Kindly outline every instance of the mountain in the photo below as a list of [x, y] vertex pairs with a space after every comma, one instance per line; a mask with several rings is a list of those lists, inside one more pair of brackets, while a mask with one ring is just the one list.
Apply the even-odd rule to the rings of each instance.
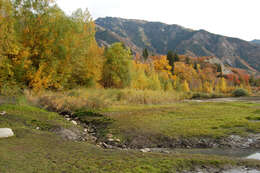
[[254, 39], [256, 40], [252, 40], [251, 42], [256, 44], [260, 44], [260, 40]]
[[126, 19], [110, 17], [103, 18], [99, 18], [95, 21], [97, 28], [96, 39], [100, 45], [108, 45], [112, 43], [120, 41], [132, 49], [132, 51], [141, 53], [145, 46], [151, 52], [161, 54], [166, 54], [170, 49], [180, 54], [186, 54], [192, 56], [213, 56], [219, 58], [222, 62], [231, 66], [246, 69], [252, 72], [260, 71], [260, 45], [239, 39], [213, 34], [204, 30], [196, 30], [188, 29], [178, 25], [170, 25], [159, 22], [151, 22], [140, 20]]

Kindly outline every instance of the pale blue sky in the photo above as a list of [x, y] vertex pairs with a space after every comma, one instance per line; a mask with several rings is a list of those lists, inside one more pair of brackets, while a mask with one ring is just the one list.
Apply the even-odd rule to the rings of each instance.
[[190, 29], [204, 29], [210, 32], [227, 36], [236, 37], [247, 40], [260, 39], [260, 24], [259, 20], [260, 16], [260, 0], [57, 0], [59, 6], [68, 13], [70, 13], [78, 8], [82, 8], [83, 9], [88, 8], [94, 19], [107, 16], [127, 18], [130, 19], [142, 19], [150, 21], [158, 21], [170, 24], [178, 24]]

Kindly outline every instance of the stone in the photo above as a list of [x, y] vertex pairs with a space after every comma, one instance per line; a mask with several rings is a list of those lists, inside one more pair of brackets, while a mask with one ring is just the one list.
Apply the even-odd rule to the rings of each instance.
[[102, 143], [103, 147], [108, 149], [112, 149], [113, 147], [112, 146], [105, 143]]
[[92, 136], [91, 139], [93, 141], [97, 141], [97, 137]]
[[52, 129], [51, 131], [55, 133], [60, 136], [62, 136], [60, 137], [66, 140], [76, 141], [80, 141], [81, 137], [81, 134], [79, 130], [77, 129], [67, 129], [63, 128], [59, 127], [61, 128]]
[[12, 130], [13, 129], [7, 128], [0, 128], [0, 138], [5, 138], [9, 137], [14, 136], [14, 134]]
[[116, 142], [121, 142], [121, 140], [119, 139], [115, 139]]
[[40, 130], [40, 127], [36, 127], [36, 130]]
[[114, 139], [110, 138], [107, 140], [110, 142], [114, 142]]
[[0, 113], [1, 116], [6, 115], [6, 112], [4, 111]]
[[84, 132], [88, 132], [88, 129], [84, 129]]
[[111, 134], [107, 134], [106, 137], [109, 138], [113, 138], [113, 135]]
[[65, 115], [65, 118], [69, 118], [70, 116], [69, 115]]
[[77, 122], [74, 120], [70, 121], [75, 125], [77, 125]]
[[170, 154], [170, 151], [164, 150], [163, 149], [162, 153], [169, 154]]
[[143, 148], [145, 149], [140, 149], [140, 151], [144, 153], [151, 152], [151, 149], [147, 148]]
[[69, 118], [68, 118], [64, 118], [68, 121], [72, 120]]

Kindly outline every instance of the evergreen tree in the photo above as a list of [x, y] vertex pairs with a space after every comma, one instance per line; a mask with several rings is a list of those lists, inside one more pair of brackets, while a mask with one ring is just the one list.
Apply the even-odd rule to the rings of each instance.
[[180, 61], [179, 57], [177, 53], [174, 53], [174, 62], [176, 62]]
[[174, 53], [172, 51], [168, 51], [167, 56], [167, 60], [169, 61], [169, 65], [173, 68], [171, 70], [173, 74], [174, 71], [174, 64], [175, 60], [174, 57]]
[[194, 69], [197, 70], [198, 70], [198, 65], [196, 61], [194, 64]]
[[146, 47], [143, 51], [143, 54], [142, 55], [145, 60], [147, 60], [149, 56], [149, 53]]
[[191, 58], [187, 57], [186, 56], [185, 61], [186, 64], [190, 64], [190, 59]]
[[221, 64], [217, 64], [217, 72], [222, 72], [222, 68]]

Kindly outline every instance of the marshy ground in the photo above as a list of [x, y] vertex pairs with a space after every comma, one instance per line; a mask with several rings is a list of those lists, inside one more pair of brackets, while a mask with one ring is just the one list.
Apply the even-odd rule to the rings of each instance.
[[180, 141], [184, 139], [188, 142], [197, 142], [197, 139], [221, 139], [233, 135], [244, 137], [254, 134], [260, 133], [260, 104], [255, 102], [207, 102], [203, 103], [191, 102], [177, 102], [172, 104], [156, 105], [112, 105], [97, 112], [103, 116], [97, 117], [91, 117], [92, 115], [81, 115], [79, 119], [88, 122], [94, 119], [100, 123], [104, 120], [111, 120], [99, 134], [101, 141], [107, 133], [111, 134], [132, 149], [104, 149], [86, 141], [69, 141], [63, 139], [52, 130], [58, 127], [67, 129], [72, 129], [77, 128], [82, 131], [81, 125], [75, 125], [57, 113], [50, 112], [23, 102], [15, 102], [11, 99], [7, 99], [0, 104], [0, 111], [7, 111], [6, 115], [0, 117], [0, 128], [8, 127], [13, 129], [15, 133], [14, 137], [4, 139], [0, 139], [0, 172], [8, 173], [49, 172], [53, 173], [68, 172], [82, 173], [91, 172], [134, 172], [150, 172], [190, 172], [198, 170], [204, 170], [204, 172], [222, 172], [231, 168], [244, 166], [252, 168], [260, 168], [260, 162], [255, 160], [250, 160], [225, 156], [217, 156], [217, 153], [210, 154], [197, 152], [147, 153], [143, 153], [133, 148], [156, 147], [174, 147], [174, 141]]

